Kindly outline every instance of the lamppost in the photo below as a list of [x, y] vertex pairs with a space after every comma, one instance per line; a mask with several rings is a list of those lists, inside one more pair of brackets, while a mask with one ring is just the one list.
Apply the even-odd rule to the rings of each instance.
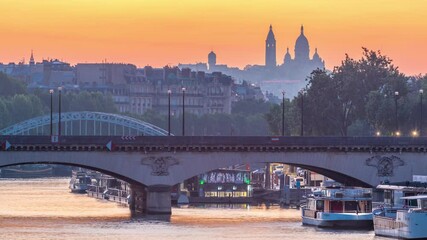
[[395, 118], [395, 126], [396, 130], [395, 135], [398, 136], [400, 135], [398, 121], [398, 107], [397, 102], [399, 94], [399, 92], [397, 91], [395, 91]]
[[284, 133], [285, 121], [284, 117], [285, 119], [285, 91], [282, 91], [282, 136], [286, 135]]
[[300, 136], [303, 136], [304, 134], [304, 93], [305, 93], [303, 88], [300, 92], [301, 96], [301, 129]]
[[170, 89], [167, 91], [168, 95], [168, 136], [170, 136], [171, 130], [171, 91]]
[[422, 136], [423, 122], [423, 108], [422, 104], [423, 98], [423, 89], [421, 89], [419, 90], [420, 96], [420, 119], [419, 132], [419, 136]]
[[185, 136], [185, 94], [186, 88], [184, 87], [182, 87], [182, 136]]
[[50, 134], [52, 137], [53, 133], [53, 96], [54, 90], [52, 89], [49, 90], [50, 96]]
[[62, 87], [58, 87], [59, 101], [59, 107], [58, 114], [59, 112], [58, 125], [58, 136], [62, 135], [61, 134], [61, 97]]

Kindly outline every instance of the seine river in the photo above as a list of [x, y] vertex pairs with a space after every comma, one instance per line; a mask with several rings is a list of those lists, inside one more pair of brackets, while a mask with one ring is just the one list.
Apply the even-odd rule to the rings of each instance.
[[58, 178], [48, 179], [14, 180], [6, 179], [0, 180], [0, 239], [26, 240], [31, 239], [59, 239], [63, 240], [80, 239], [94, 240], [99, 239], [129, 240], [138, 239], [169, 239], [180, 240], [189, 239], [193, 240], [200, 239], [312, 239], [318, 240], [323, 239], [383, 239], [374, 236], [373, 231], [344, 231], [324, 230], [311, 227], [302, 226], [300, 220], [300, 211], [293, 209], [281, 209], [277, 207], [266, 208], [265, 206], [244, 208], [239, 206], [173, 208], [173, 213], [169, 221], [141, 218], [137, 219], [131, 218], [129, 211], [126, 207], [121, 207], [113, 203], [94, 199], [83, 195], [71, 194], [68, 189], [68, 179]]

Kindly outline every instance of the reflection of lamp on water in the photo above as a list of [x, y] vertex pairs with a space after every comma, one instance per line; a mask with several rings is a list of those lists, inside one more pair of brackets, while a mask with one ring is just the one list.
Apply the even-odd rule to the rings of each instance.
[[237, 190], [237, 186], [233, 186], [232, 188], [234, 191]]
[[218, 191], [220, 191], [224, 188], [222, 186], [218, 186], [217, 190], [218, 188]]

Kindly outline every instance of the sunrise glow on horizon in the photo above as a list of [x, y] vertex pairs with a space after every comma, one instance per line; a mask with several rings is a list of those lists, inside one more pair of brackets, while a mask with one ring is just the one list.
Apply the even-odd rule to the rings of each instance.
[[355, 58], [360, 58], [363, 46], [373, 50], [379, 50], [392, 59], [402, 72], [411, 75], [427, 73], [427, 45], [427, 23], [424, 12], [427, 6], [427, 1], [421, 0], [404, 1], [396, 0], [347, 0], [303, 0], [299, 1], [277, 0], [266, 1], [256, 0], [235, 0], [197, 1], [193, 0], [173, 1], [162, 0], [152, 1], [124, 0], [77, 0], [69, 1], [47, 0], [0, 0], [2, 7], [0, 30], [2, 34], [0, 52], [0, 63], [18, 62], [25, 58], [27, 62], [32, 49], [37, 62], [49, 58], [57, 58], [75, 64], [81, 62], [102, 62], [102, 61], [131, 63], [141, 67], [148, 65], [159, 67], [181, 63], [207, 62], [207, 54], [212, 50], [216, 52], [218, 64], [225, 64], [242, 68], [247, 65], [264, 64], [265, 52], [265, 42], [269, 25], [272, 24], [277, 42], [277, 63], [282, 65], [287, 46], [292, 54], [302, 23], [310, 45], [310, 56], [314, 55], [314, 49], [318, 48], [319, 55], [325, 60], [328, 70], [341, 63], [346, 53]]

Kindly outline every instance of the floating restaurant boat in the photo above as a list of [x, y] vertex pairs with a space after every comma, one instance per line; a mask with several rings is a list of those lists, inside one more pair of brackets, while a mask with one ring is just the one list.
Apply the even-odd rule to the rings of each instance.
[[315, 192], [317, 193], [307, 197], [307, 205], [302, 208], [302, 221], [303, 225], [311, 225], [324, 228], [344, 228], [367, 229], [372, 228], [372, 190], [363, 188], [347, 188], [327, 189], [328, 188]]
[[[425, 195], [427, 189], [419, 183], [404, 183], [404, 185], [379, 185], [377, 189], [384, 189], [384, 203], [377, 208], [373, 212], [374, 227], [375, 235], [406, 239], [427, 239], [427, 195]], [[418, 195], [416, 194], [424, 194], [424, 195]]]

